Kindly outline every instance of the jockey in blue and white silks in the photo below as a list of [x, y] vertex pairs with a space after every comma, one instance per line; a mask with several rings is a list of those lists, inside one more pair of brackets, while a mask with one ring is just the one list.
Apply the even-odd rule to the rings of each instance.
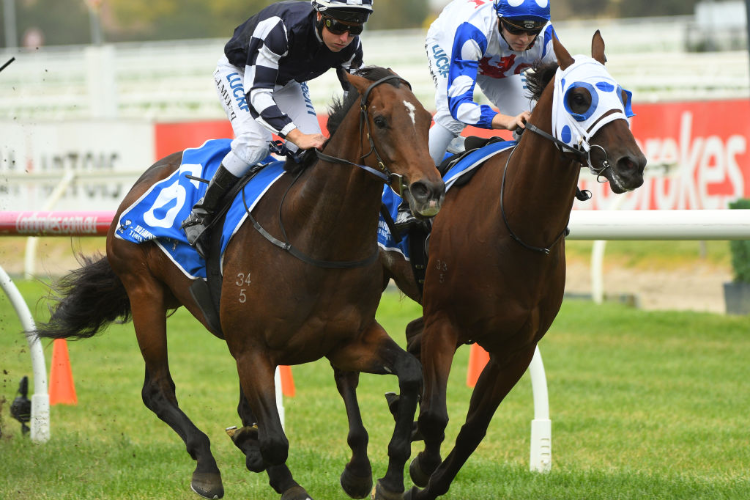
[[[427, 55], [436, 90], [436, 106], [435, 123], [430, 132], [430, 153], [436, 164], [440, 163], [449, 144], [468, 125], [484, 128], [513, 130], [524, 125], [533, 104], [525, 93], [525, 80], [521, 72], [530, 67], [537, 61], [550, 62], [556, 60], [552, 45], [552, 37], [556, 36], [550, 20], [549, 0], [455, 0], [447, 6], [429, 28], [426, 40]], [[500, 112], [496, 112], [490, 106], [475, 103], [474, 95], [476, 84], [488, 99]]]
[[[204, 255], [200, 240], [222, 196], [254, 165], [268, 156], [272, 132], [285, 139], [289, 150], [321, 148], [326, 140], [321, 129], [308, 92], [307, 82], [335, 67], [349, 73], [363, 64], [363, 52], [359, 36], [372, 11], [373, 0], [312, 0], [308, 2], [288, 1], [277, 2], [263, 9], [235, 29], [234, 35], [225, 47], [214, 74], [215, 85], [222, 105], [232, 125], [234, 136], [231, 149], [214, 175], [203, 198], [196, 203], [190, 215], [183, 223], [188, 242]], [[344, 91], [348, 89], [348, 80], [339, 74]]]

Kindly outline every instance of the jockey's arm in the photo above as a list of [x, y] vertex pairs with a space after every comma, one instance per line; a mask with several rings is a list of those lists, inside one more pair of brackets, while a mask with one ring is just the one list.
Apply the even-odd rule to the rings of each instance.
[[[497, 113], [489, 106], [485, 104], [479, 104], [474, 101], [474, 93], [478, 73], [479, 63], [487, 47], [487, 41], [483, 34], [474, 26], [468, 23], [463, 23], [458, 29], [454, 38], [447, 85], [447, 95], [450, 112], [454, 119], [465, 124], [487, 129], [498, 128], [494, 126]], [[506, 121], [502, 120], [497, 125], [504, 125]]]
[[299, 149], [305, 150], [314, 148], [321, 150], [326, 141], [326, 137], [322, 134], [303, 134], [297, 127], [287, 133], [286, 138], [287, 140], [293, 142]]
[[499, 113], [494, 116], [492, 120], [492, 129], [497, 129], [513, 131], [518, 128], [525, 128], [526, 123], [530, 117], [531, 113], [529, 111], [525, 111], [515, 116], [504, 115]]

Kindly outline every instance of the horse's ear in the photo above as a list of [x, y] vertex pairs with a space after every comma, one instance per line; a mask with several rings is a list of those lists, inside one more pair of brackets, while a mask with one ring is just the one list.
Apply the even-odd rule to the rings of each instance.
[[576, 62], [574, 60], [567, 50], [557, 38], [556, 36], [553, 36], [553, 47], [559, 66], [563, 71]]
[[599, 30], [597, 30], [594, 35], [592, 41], [592, 57], [603, 65], [606, 63], [606, 56], [604, 52], [605, 46], [603, 39]]
[[356, 88], [360, 95], [364, 95], [372, 82], [369, 80], [363, 77], [349, 73], [346, 73], [346, 76], [349, 82]]

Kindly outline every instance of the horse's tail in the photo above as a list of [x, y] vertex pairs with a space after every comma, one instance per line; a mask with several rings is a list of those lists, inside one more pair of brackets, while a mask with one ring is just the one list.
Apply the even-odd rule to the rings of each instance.
[[82, 267], [63, 277], [53, 288], [50, 295], [51, 300], [55, 302], [49, 322], [38, 325], [35, 333], [42, 338], [69, 338], [78, 339], [91, 337], [114, 321], [127, 322], [131, 316], [131, 307], [129, 298], [121, 281], [112, 269], [106, 257], [96, 260], [82, 256]]

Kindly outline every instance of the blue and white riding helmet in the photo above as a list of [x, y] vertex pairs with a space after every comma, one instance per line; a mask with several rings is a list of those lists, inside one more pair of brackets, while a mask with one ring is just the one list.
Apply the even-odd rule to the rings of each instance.
[[494, 7], [497, 13], [498, 18], [503, 18], [527, 29], [537, 29], [542, 27], [551, 20], [549, 0], [494, 0]]
[[[590, 141], [594, 134], [605, 125], [616, 120], [628, 120], [634, 115], [631, 105], [632, 93], [623, 89], [609, 74], [604, 65], [590, 57], [579, 55], [574, 56], [575, 63], [564, 70], [558, 68], [555, 78], [555, 88], [553, 100], [552, 119], [554, 136], [565, 144], [582, 149], [588, 153], [591, 149]], [[571, 108], [569, 100], [572, 90], [582, 87], [588, 91], [591, 97], [591, 103], [585, 112], [574, 112]]]
[[311, 0], [311, 4], [315, 10], [340, 21], [359, 24], [364, 24], [368, 19], [373, 10], [373, 0]]

